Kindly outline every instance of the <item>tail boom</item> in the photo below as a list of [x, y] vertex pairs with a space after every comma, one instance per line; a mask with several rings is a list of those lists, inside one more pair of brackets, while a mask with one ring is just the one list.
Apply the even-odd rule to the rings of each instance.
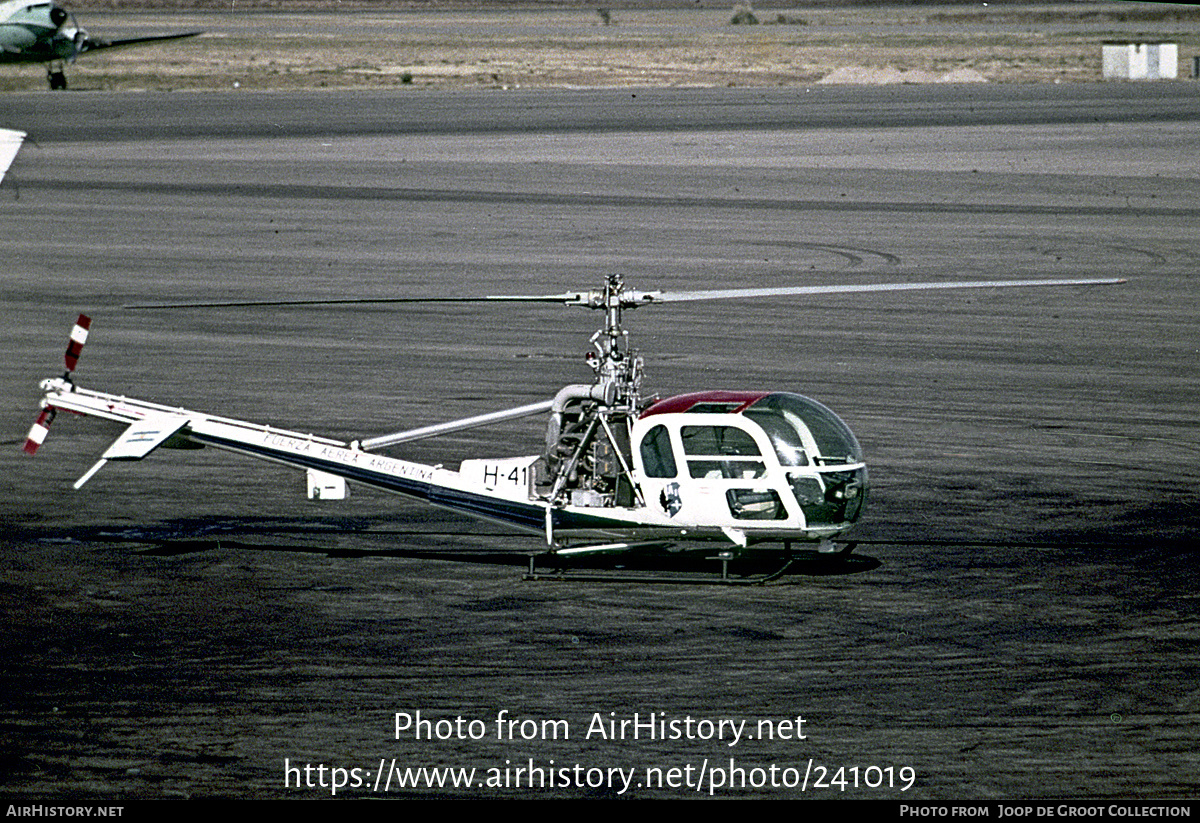
[[470, 474], [363, 451], [357, 442], [352, 443], [81, 388], [63, 378], [44, 381], [45, 394], [42, 401], [44, 414], [58, 409], [126, 424], [125, 430], [75, 485], [79, 488], [108, 462], [141, 460], [158, 448], [209, 446], [295, 468], [321, 472], [434, 505], [536, 534], [546, 533], [548, 514], [555, 533], [585, 534], [610, 538], [644, 530], [628, 512], [625, 520], [586, 509], [565, 511], [542, 500], [534, 500], [518, 492], [499, 493], [478, 476], [477, 465]]
[[299, 468], [319, 470], [400, 493], [427, 499], [438, 474], [457, 475], [439, 468], [364, 452], [343, 441], [204, 413], [81, 388], [63, 378], [44, 381], [43, 411], [39, 421], [59, 409], [121, 423], [127, 427], [83, 481], [108, 460], [140, 460], [161, 446], [211, 446]]

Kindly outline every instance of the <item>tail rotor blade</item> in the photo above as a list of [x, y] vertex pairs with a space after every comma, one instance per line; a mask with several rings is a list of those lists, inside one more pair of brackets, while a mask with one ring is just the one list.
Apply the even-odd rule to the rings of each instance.
[[84, 314], [80, 314], [71, 332], [69, 344], [64, 357], [68, 374], [76, 369], [79, 357], [87, 338], [90, 327], [91, 319]]
[[55, 416], [55, 410], [51, 408], [44, 408], [30, 430], [23, 448], [24, 453], [31, 455], [35, 454], [39, 447], [44, 441], [49, 431], [49, 427]]

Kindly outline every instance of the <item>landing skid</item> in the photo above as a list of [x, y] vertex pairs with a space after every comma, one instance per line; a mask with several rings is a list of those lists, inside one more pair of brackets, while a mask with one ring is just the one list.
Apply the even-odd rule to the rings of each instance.
[[741, 576], [731, 576], [728, 572], [728, 560], [723, 560], [720, 575], [700, 575], [675, 573], [648, 574], [633, 572], [586, 572], [570, 571], [563, 568], [541, 571], [536, 570], [537, 558], [548, 556], [544, 554], [531, 557], [528, 570], [522, 578], [526, 581], [640, 583], [661, 583], [695, 585], [750, 586], [767, 584], [782, 577], [795, 562], [795, 558], [789, 558], [777, 569], [769, 573]]
[[[730, 574], [730, 564], [737, 556], [731, 551], [721, 551], [704, 559], [720, 561], [720, 571], [709, 574], [698, 574], [683, 572], [648, 573], [644, 571], [579, 571], [568, 569], [564, 556], [552, 551], [530, 556], [527, 570], [522, 578], [526, 581], [645, 583], [661, 583], [694, 585], [757, 586], [769, 584], [785, 576], [802, 557], [793, 553], [789, 544], [782, 555], [778, 566], [749, 574]], [[857, 542], [850, 542], [834, 549], [831, 544], [822, 554], [845, 558], [855, 549]], [[538, 570], [538, 560], [548, 561], [552, 568]]]

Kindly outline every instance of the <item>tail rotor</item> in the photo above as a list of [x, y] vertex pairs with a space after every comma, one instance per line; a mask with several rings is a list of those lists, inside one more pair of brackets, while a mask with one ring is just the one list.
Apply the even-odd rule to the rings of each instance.
[[[89, 333], [91, 320], [87, 315], [80, 314], [71, 332], [64, 359], [66, 369], [61, 380], [68, 384], [72, 383], [72, 376]], [[30, 430], [23, 447], [25, 454], [34, 455], [48, 435], [50, 426], [56, 415], [56, 409], [52, 406], [44, 406]]]

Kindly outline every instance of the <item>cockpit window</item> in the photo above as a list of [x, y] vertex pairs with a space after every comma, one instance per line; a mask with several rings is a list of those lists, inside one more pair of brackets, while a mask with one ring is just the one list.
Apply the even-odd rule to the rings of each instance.
[[677, 468], [672, 450], [669, 433], [666, 427], [658, 424], [643, 436], [640, 447], [641, 456], [646, 476], [660, 478], [672, 478], [677, 476]]
[[693, 405], [687, 409], [688, 413], [696, 414], [701, 413], [730, 413], [735, 411], [742, 403], [706, 402], [701, 402]]
[[782, 466], [808, 466], [810, 462], [807, 455], [807, 449], [794, 423], [788, 421], [782, 414], [775, 410], [761, 410], [749, 409], [743, 414], [760, 425], [769, 438]]
[[710, 459], [688, 459], [688, 467], [690, 476], [694, 478], [713, 479], [751, 479], [765, 477], [767, 472], [765, 463], [759, 460], [731, 459], [716, 460]]
[[853, 464], [864, 461], [861, 448], [850, 429], [828, 408], [817, 402], [799, 395], [784, 393], [775, 393], [765, 397], [755, 403], [743, 413], [763, 427], [773, 444], [782, 465], [788, 466]]
[[681, 433], [685, 453], [689, 455], [724, 456], [749, 456], [760, 457], [760, 451], [752, 436], [742, 429], [730, 426], [682, 426]]
[[681, 426], [680, 432], [685, 452], [688, 456], [687, 465], [690, 476], [694, 478], [717, 479], [746, 479], [766, 476], [766, 467], [759, 448], [752, 435], [743, 429], [732, 426], [708, 425]]

